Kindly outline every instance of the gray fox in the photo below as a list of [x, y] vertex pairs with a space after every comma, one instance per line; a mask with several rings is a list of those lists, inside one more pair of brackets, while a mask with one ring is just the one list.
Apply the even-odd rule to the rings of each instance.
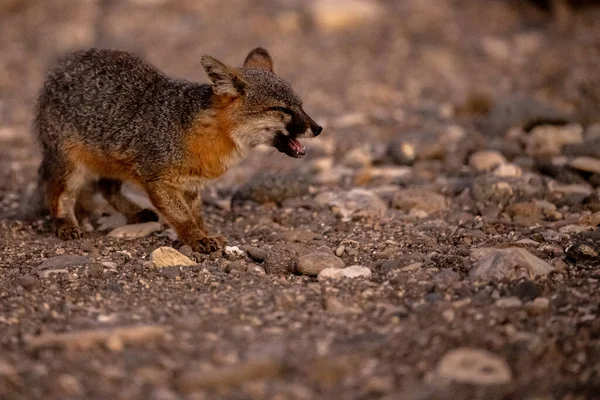
[[201, 58], [201, 63], [212, 84], [199, 84], [169, 77], [131, 53], [116, 50], [90, 49], [67, 54], [49, 72], [38, 98], [34, 127], [43, 151], [38, 186], [45, 195], [57, 236], [63, 240], [81, 238], [78, 220], [83, 194], [93, 187], [131, 223], [157, 220], [158, 216], [151, 210], [143, 209], [120, 193], [123, 182], [128, 181], [144, 189], [153, 205], [175, 229], [181, 241], [191, 246], [195, 251], [212, 252], [225, 245], [225, 237], [208, 235], [204, 223], [199, 188], [210, 179], [217, 178], [239, 161], [256, 145], [267, 144], [292, 157], [304, 157], [305, 149], [297, 138], [318, 136], [323, 130], [303, 109], [301, 101], [287, 82], [276, 75], [271, 55], [264, 48], [257, 48], [248, 53], [242, 68], [229, 67], [207, 54]]

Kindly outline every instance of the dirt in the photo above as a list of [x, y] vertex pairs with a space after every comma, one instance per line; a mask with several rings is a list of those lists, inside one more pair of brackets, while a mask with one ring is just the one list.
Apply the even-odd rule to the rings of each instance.
[[[600, 399], [600, 173], [597, 169], [600, 111], [600, 9], [595, 2], [579, 2], [560, 17], [529, 2], [464, 0], [345, 2], [262, 1], [54, 1], [0, 0], [0, 292], [0, 399], [376, 399]], [[29, 130], [33, 104], [47, 67], [63, 52], [93, 45], [134, 51], [172, 75], [205, 82], [199, 59], [205, 53], [239, 65], [249, 50], [259, 45], [270, 49], [278, 71], [304, 99], [305, 109], [326, 128], [321, 136], [306, 143], [308, 157], [294, 160], [267, 148], [255, 149], [246, 161], [203, 190], [207, 225], [240, 249], [198, 255], [179, 243], [165, 224], [145, 237], [129, 239], [106, 235], [124, 222], [101, 205], [83, 239], [65, 242], [54, 238], [48, 216], [29, 221], [15, 216], [35, 177], [40, 154]], [[157, 268], [149, 254], [163, 246], [174, 247], [194, 262]], [[319, 271], [342, 266], [350, 268], [327, 280]], [[311, 259], [307, 275], [299, 273], [298, 258]]]

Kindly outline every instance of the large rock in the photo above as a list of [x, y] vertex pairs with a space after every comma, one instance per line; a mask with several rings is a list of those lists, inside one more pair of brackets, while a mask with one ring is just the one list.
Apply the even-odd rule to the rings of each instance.
[[323, 269], [330, 268], [343, 268], [345, 265], [343, 260], [332, 254], [324, 252], [316, 252], [301, 256], [298, 258], [296, 267], [298, 272], [304, 275], [313, 276], [317, 276]]
[[512, 379], [512, 373], [508, 364], [505, 360], [494, 354], [484, 350], [473, 348], [457, 348], [445, 354], [437, 366], [435, 376], [444, 380], [448, 380], [463, 384], [480, 385], [500, 385], [509, 383]]
[[516, 280], [523, 278], [530, 279], [546, 275], [553, 271], [554, 267], [522, 248], [514, 247], [492, 251], [477, 262], [471, 270], [469, 275], [472, 281], [493, 281]]
[[184, 255], [173, 248], [167, 246], [158, 248], [152, 252], [150, 258], [152, 262], [157, 268], [161, 268], [173, 266], [191, 266], [197, 264], [189, 258]]

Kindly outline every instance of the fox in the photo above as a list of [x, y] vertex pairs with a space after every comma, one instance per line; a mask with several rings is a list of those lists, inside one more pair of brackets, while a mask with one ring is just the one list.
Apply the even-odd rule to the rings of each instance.
[[242, 160], [257, 145], [267, 145], [293, 158], [305, 157], [306, 149], [298, 139], [317, 137], [324, 129], [304, 111], [302, 101], [287, 82], [276, 74], [272, 57], [266, 49], [259, 46], [248, 53], [241, 67], [228, 66], [212, 56], [203, 55], [199, 61], [211, 83], [198, 83], [168, 76], [133, 53], [119, 50], [94, 48], [67, 53], [49, 71], [37, 99], [33, 128], [42, 150], [42, 159], [38, 172], [38, 187], [48, 207], [56, 236], [64, 240], [81, 239], [80, 220], [85, 211], [85, 196], [98, 192], [115, 210], [124, 215], [129, 223], [157, 221], [159, 216], [155, 211], [141, 208], [122, 193], [123, 183], [129, 182], [145, 191], [152, 205], [175, 230], [180, 241], [199, 252], [210, 253], [224, 247], [227, 241], [222, 235], [210, 235], [205, 226], [199, 190], [208, 182], [217, 178]]

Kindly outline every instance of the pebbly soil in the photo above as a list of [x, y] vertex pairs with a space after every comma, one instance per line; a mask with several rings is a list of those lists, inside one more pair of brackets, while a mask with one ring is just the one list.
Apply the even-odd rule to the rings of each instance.
[[[0, 399], [375, 399], [583, 399], [600, 398], [600, 228], [600, 13], [593, 1], [553, 12], [525, 2], [460, 0], [352, 2], [254, 1], [54, 1], [0, 0], [0, 255]], [[148, 236], [129, 239], [106, 235], [124, 222], [101, 204], [83, 240], [64, 242], [54, 238], [48, 217], [29, 222], [13, 217], [34, 180], [40, 153], [30, 135], [31, 108], [46, 70], [58, 55], [72, 49], [101, 45], [135, 51], [169, 74], [205, 82], [199, 59], [205, 52], [232, 64], [241, 63], [248, 50], [259, 45], [271, 50], [279, 71], [303, 97], [306, 111], [326, 127], [322, 137], [306, 142], [308, 157], [298, 161], [263, 147], [204, 191], [207, 225], [244, 251], [199, 255], [177, 242], [166, 225], [149, 226]], [[178, 248], [190, 265], [158, 267], [149, 254], [163, 246]], [[338, 268], [338, 278], [327, 279], [321, 268]]]

